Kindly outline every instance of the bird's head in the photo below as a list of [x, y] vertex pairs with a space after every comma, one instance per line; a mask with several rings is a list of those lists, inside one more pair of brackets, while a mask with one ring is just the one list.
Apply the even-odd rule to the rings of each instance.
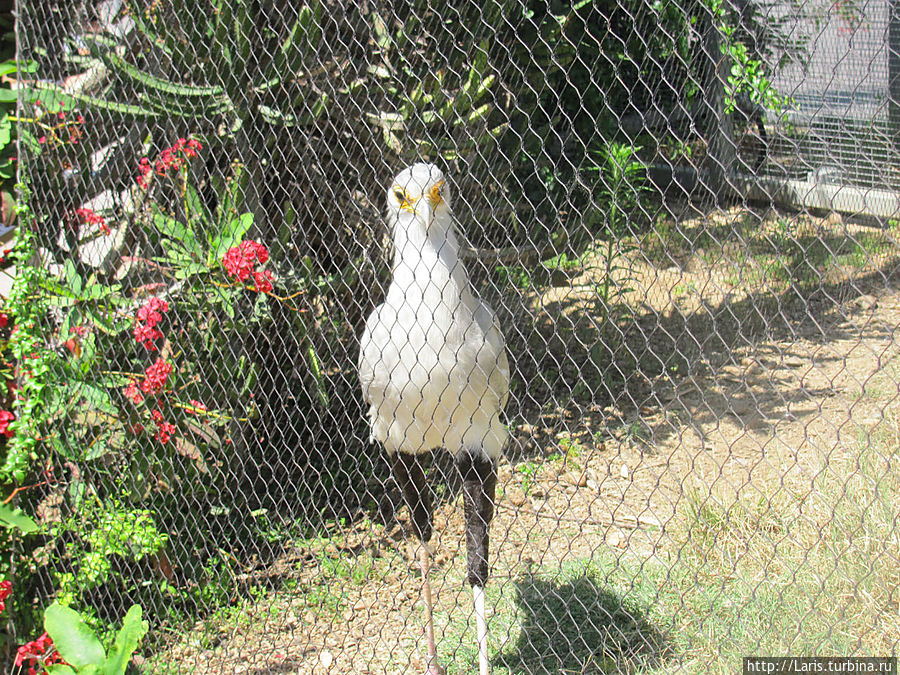
[[410, 218], [420, 222], [426, 231], [430, 230], [435, 220], [450, 212], [449, 190], [442, 171], [433, 164], [417, 163], [401, 171], [393, 180], [388, 190], [387, 197], [389, 213], [401, 222]]

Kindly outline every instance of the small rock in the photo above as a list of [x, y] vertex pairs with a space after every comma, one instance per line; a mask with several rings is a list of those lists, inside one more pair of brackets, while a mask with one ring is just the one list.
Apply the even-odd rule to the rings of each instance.
[[867, 311], [874, 310], [877, 306], [878, 302], [875, 296], [869, 294], [860, 296], [854, 300], [852, 304], [860, 309]]
[[791, 368], [797, 368], [806, 364], [805, 360], [795, 355], [787, 355], [783, 361], [784, 365]]
[[587, 484], [587, 477], [586, 472], [582, 471], [578, 476], [572, 472], [567, 472], [566, 477], [569, 483], [577, 487], [585, 487]]
[[329, 651], [325, 650], [320, 653], [319, 658], [320, 663], [323, 668], [330, 668], [333, 662], [333, 656]]
[[524, 493], [520, 490], [507, 490], [507, 497], [512, 504], [517, 507], [520, 507], [524, 505], [526, 501], [526, 497]]
[[607, 544], [613, 547], [621, 548], [625, 548], [627, 545], [627, 540], [623, 533], [615, 531], [610, 533], [607, 537]]
[[619, 473], [620, 477], [624, 479], [628, 479], [630, 474], [630, 468], [625, 464], [620, 465]]

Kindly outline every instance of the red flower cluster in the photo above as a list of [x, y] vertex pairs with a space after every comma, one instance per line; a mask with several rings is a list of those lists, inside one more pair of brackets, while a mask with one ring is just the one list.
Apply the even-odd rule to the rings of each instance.
[[74, 225], [79, 226], [88, 225], [97, 226], [103, 235], [108, 235], [111, 231], [104, 218], [95, 213], [92, 209], [86, 208], [80, 208], [75, 211], [75, 218]]
[[6, 580], [0, 582], [0, 612], [4, 611], [6, 606], [5, 601], [11, 593], [12, 589], [12, 585], [10, 581]]
[[199, 141], [192, 139], [179, 138], [174, 145], [162, 151], [157, 159], [152, 165], [149, 159], [145, 157], [139, 161], [139, 175], [137, 182], [142, 187], [147, 188], [147, 180], [151, 173], [163, 176], [172, 171], [177, 171], [190, 159], [197, 156], [199, 150], [202, 150], [203, 146]]
[[0, 410], [0, 434], [4, 435], [9, 438], [13, 436], [14, 432], [9, 428], [9, 424], [16, 419], [14, 414], [10, 411]]
[[136, 405], [142, 403], [145, 399], [138, 389], [136, 382], [132, 381], [127, 385], [123, 391], [124, 395]]
[[268, 270], [263, 271], [255, 269], [257, 264], [265, 264], [269, 258], [269, 252], [263, 244], [250, 240], [245, 240], [239, 245], [228, 249], [223, 257], [223, 265], [229, 275], [234, 277], [239, 281], [244, 282], [252, 276], [255, 290], [262, 293], [269, 293], [272, 289], [272, 273]]
[[149, 299], [137, 312], [137, 319], [133, 331], [134, 336], [136, 340], [150, 350], [156, 350], [157, 348], [153, 341], [163, 336], [162, 332], [157, 328], [158, 323], [162, 320], [164, 313], [168, 312], [169, 308], [168, 303], [154, 296]]
[[160, 393], [163, 389], [166, 383], [168, 376], [173, 372], [173, 367], [162, 359], [158, 358], [155, 362], [145, 370], [145, 378], [141, 384], [140, 387], [143, 392], [149, 395]]
[[168, 442], [176, 430], [176, 426], [170, 422], [165, 422], [161, 411], [157, 410], [153, 410], [151, 413], [153, 419], [157, 426], [157, 432], [155, 437], [160, 443], [164, 444]]
[[30, 642], [18, 648], [15, 660], [15, 665], [21, 668], [28, 660], [28, 675], [34, 675], [45, 670], [43, 667], [39, 671], [37, 667], [51, 665], [58, 663], [64, 663], [58, 651], [54, 648], [52, 639], [46, 632], [36, 640]]
[[6, 328], [9, 323], [9, 316], [8, 314], [4, 312], [0, 312], [0, 328]]

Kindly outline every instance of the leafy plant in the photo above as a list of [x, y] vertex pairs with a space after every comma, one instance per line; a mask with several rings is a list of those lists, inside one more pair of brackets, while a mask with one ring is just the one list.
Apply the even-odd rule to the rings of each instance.
[[133, 655], [149, 629], [148, 623], [142, 619], [142, 608], [138, 605], [132, 606], [127, 613], [109, 651], [105, 651], [101, 642], [78, 612], [55, 602], [46, 609], [44, 623], [46, 632], [52, 639], [64, 663], [51, 664], [45, 671], [51, 675], [123, 675]]
[[738, 39], [738, 27], [728, 19], [723, 0], [706, 0], [707, 5], [714, 18], [717, 28], [724, 38], [720, 45], [721, 54], [730, 59], [731, 67], [727, 80], [725, 96], [725, 113], [733, 113], [737, 106], [737, 97], [741, 94], [747, 95], [753, 103], [758, 104], [769, 110], [780, 112], [788, 105], [789, 99], [779, 94], [771, 82], [766, 64], [762, 59], [752, 55], [747, 45]]
[[[592, 171], [599, 176], [597, 193], [601, 212], [605, 213], [601, 231], [600, 255], [602, 260], [601, 281], [596, 287], [599, 314], [598, 321], [603, 327], [602, 338], [611, 339], [610, 322], [619, 319], [627, 306], [624, 295], [631, 290], [629, 283], [629, 267], [622, 262], [634, 247], [632, 221], [639, 215], [642, 204], [642, 194], [647, 188], [646, 168], [635, 156], [641, 147], [620, 143], [610, 143], [604, 151], [598, 154], [601, 161]], [[617, 279], [623, 272], [625, 278]]]

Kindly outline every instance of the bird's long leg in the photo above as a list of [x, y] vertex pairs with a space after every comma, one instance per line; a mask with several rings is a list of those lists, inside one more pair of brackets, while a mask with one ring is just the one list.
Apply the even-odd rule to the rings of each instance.
[[473, 590], [473, 602], [475, 611], [480, 675], [488, 675], [489, 671], [487, 652], [487, 627], [484, 603], [484, 588], [488, 575], [489, 527], [494, 512], [494, 500], [497, 478], [495, 463], [479, 449], [474, 451], [467, 449], [457, 454], [456, 463], [463, 480], [467, 554], [467, 580]]
[[430, 552], [427, 544], [422, 541], [420, 551], [420, 561], [423, 589], [422, 593], [426, 617], [426, 628], [427, 665], [426, 675], [443, 675], [444, 671], [438, 662], [435, 642], [432, 610], [433, 606], [431, 588], [429, 579], [430, 557]]
[[417, 455], [409, 455], [399, 452], [392, 456], [392, 467], [395, 478], [400, 486], [406, 504], [410, 511], [414, 533], [420, 542], [419, 562], [422, 576], [422, 596], [425, 609], [427, 662], [426, 675], [443, 675], [444, 671], [438, 662], [434, 635], [431, 588], [429, 579], [430, 555], [428, 544], [432, 534], [432, 507], [431, 496], [423, 466]]

